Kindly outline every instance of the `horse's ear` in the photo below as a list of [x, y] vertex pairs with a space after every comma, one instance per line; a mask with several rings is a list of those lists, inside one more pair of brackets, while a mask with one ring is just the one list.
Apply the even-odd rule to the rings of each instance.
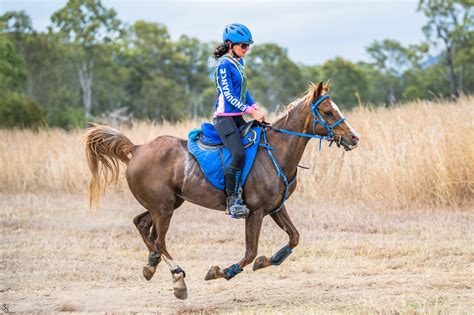
[[313, 102], [319, 98], [322, 95], [323, 91], [323, 83], [321, 80], [316, 86], [315, 84], [314, 93], [312, 97], [312, 100]]
[[326, 83], [325, 85], [324, 83], [323, 90], [326, 94], [329, 90], [330, 84], [330, 79], [328, 79]]

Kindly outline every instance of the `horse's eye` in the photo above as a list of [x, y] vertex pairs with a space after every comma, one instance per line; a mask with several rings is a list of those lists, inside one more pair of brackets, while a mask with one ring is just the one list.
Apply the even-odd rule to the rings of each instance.
[[324, 111], [325, 115], [329, 116], [327, 117], [332, 117], [333, 115], [334, 114], [330, 111], [325, 111], [325, 113]]

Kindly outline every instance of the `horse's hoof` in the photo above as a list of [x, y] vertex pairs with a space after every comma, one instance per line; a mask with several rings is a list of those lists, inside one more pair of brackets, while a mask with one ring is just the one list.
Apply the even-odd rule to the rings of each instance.
[[187, 288], [184, 279], [184, 275], [183, 273], [173, 274], [173, 281], [174, 293], [175, 297], [182, 300], [187, 299]]
[[253, 265], [253, 271], [267, 267], [273, 264], [271, 262], [266, 256], [261, 256], [257, 258], [256, 258]]
[[187, 288], [174, 288], [174, 294], [177, 299], [183, 300], [187, 299]]
[[147, 265], [143, 267], [143, 275], [145, 279], [149, 281], [153, 276], [156, 270], [156, 266], [153, 266]]
[[205, 279], [206, 281], [215, 279], [222, 278], [224, 275], [222, 270], [217, 266], [212, 266], [209, 270], [205, 277]]

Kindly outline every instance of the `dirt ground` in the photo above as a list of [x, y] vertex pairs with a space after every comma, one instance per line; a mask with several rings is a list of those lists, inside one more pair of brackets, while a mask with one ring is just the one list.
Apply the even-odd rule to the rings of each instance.
[[[241, 259], [244, 252], [244, 221], [233, 220], [221, 213], [186, 204], [175, 213], [168, 236], [168, 248], [175, 260], [186, 272], [189, 299], [183, 301], [174, 299], [170, 272], [165, 264], [161, 262], [153, 279], [148, 282], [142, 276], [142, 267], [147, 259], [147, 251], [131, 219], [143, 209], [128, 195], [109, 194], [102, 200], [100, 212], [87, 212], [86, 195], [23, 194], [19, 195], [0, 194], [0, 252], [1, 260], [0, 307], [3, 312], [45, 312], [68, 311], [77, 312], [242, 313], [413, 313], [474, 313], [474, 247], [473, 226], [474, 211], [467, 209], [431, 210], [427, 209], [397, 210], [370, 208], [325, 206], [294, 198], [288, 202], [287, 207], [301, 235], [300, 244], [282, 265], [253, 272], [251, 266], [247, 266], [244, 272], [230, 281], [221, 279], [207, 282], [203, 279], [211, 265], [227, 266]], [[268, 216], [264, 221], [258, 255], [270, 255], [287, 243], [287, 237]]]

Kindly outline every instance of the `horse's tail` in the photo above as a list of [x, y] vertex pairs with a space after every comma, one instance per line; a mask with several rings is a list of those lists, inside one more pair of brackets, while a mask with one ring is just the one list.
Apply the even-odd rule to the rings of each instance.
[[88, 130], [84, 136], [86, 149], [86, 154], [89, 168], [91, 172], [91, 178], [89, 188], [89, 196], [90, 206], [98, 206], [99, 198], [101, 177], [104, 177], [104, 190], [112, 183], [117, 183], [120, 169], [120, 161], [126, 164], [130, 161], [130, 157], [133, 152], [135, 145], [125, 136], [119, 131], [113, 128], [106, 126], [96, 125]]

